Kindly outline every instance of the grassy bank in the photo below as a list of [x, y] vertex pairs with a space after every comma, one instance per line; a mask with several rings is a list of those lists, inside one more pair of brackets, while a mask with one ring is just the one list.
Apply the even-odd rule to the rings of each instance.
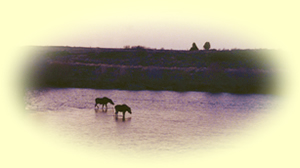
[[276, 70], [273, 64], [272, 57], [275, 51], [269, 50], [250, 50], [194, 51], [163, 50], [147, 49], [140, 47], [132, 49], [114, 49], [92, 48], [68, 47], [32, 47], [30, 54], [35, 61], [32, 68], [28, 74], [30, 81], [28, 85], [31, 87], [71, 87], [88, 88], [111, 89], [142, 90], [159, 90], [192, 91], [224, 92], [237, 93], [273, 93], [273, 89], [276, 84]]

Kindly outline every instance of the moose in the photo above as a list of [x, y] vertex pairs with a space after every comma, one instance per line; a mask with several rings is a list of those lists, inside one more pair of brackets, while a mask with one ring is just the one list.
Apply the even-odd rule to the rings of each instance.
[[110, 99], [106, 97], [102, 97], [104, 98], [96, 98], [95, 101], [95, 109], [96, 107], [99, 108], [98, 104], [102, 105], [102, 111], [104, 111], [104, 105], [105, 107], [105, 111], [107, 111], [107, 104], [109, 103], [113, 105], [114, 105], [114, 102]]
[[115, 110], [116, 118], [118, 113], [118, 112], [122, 112], [123, 114], [123, 120], [125, 120], [125, 115], [126, 111], [130, 113], [131, 114], [132, 114], [131, 109], [130, 107], [125, 104], [121, 104], [123, 105], [117, 105], [115, 106]]

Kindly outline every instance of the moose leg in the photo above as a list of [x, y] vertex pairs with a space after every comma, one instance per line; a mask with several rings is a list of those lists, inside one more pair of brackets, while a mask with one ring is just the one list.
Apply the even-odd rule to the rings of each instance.
[[107, 104], [105, 104], [105, 112], [107, 112]]

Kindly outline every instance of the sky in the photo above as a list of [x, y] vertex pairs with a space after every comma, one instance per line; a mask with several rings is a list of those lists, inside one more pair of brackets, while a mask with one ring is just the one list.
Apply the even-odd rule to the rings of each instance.
[[160, 1], [156, 0], [148, 1], [119, 1], [114, 0], [110, 1], [59, 2], [51, 1], [44, 3], [37, 1], [20, 2], [15, 6], [13, 11], [9, 11], [9, 27], [4, 35], [14, 35], [8, 38], [11, 42], [18, 45], [69, 46], [100, 47], [121, 48], [127, 45], [132, 46], [140, 45], [151, 48], [180, 49], [189, 49], [194, 41], [199, 48], [203, 49], [203, 44], [207, 41], [211, 43], [211, 48], [220, 49], [227, 49], [238, 48], [242, 49], [265, 48], [276, 49], [282, 47], [278, 39], [287, 38], [282, 35], [282, 26], [288, 19], [280, 12], [284, 6], [280, 3], [266, 1], [255, 1], [243, 2], [228, 0], [230, 1], [211, 1], [207, 2], [197, 1]]

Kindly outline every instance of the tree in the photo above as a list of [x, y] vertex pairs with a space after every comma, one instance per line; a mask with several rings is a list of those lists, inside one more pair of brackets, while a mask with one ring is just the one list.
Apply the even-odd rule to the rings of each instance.
[[205, 42], [205, 45], [204, 43], [203, 47], [205, 50], [209, 50], [210, 48], [211, 47], [209, 42]]
[[195, 43], [193, 43], [191, 49], [190, 47], [190, 51], [198, 51], [199, 50]]

